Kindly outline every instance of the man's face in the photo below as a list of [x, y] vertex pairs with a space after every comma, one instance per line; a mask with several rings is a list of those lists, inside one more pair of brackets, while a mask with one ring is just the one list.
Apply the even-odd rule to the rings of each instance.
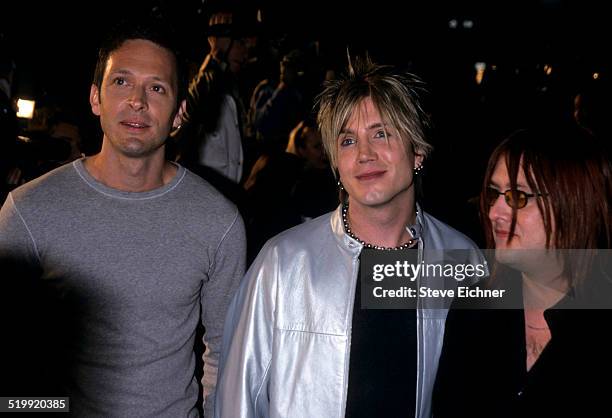
[[248, 60], [250, 44], [251, 43], [250, 39], [246, 38], [240, 38], [238, 39], [234, 39], [228, 52], [227, 60], [229, 65], [230, 71], [235, 74], [239, 73]]
[[410, 204], [414, 199], [413, 169], [422, 162], [422, 156], [413, 154], [412, 149], [407, 149], [400, 137], [399, 132], [393, 127], [383, 121], [369, 96], [363, 100], [354, 110], [337, 141], [338, 156], [337, 160], [340, 179], [349, 195], [349, 202], [351, 206], [358, 205], [372, 207], [381, 207], [394, 204]]
[[177, 84], [175, 59], [171, 52], [149, 41], [143, 40], [128, 40], [109, 55], [100, 90], [94, 84], [91, 88], [90, 101], [93, 113], [99, 116], [104, 135], [104, 141], [108, 141], [112, 149], [119, 153], [132, 158], [145, 157], [157, 152], [163, 152], [163, 145], [172, 127], [177, 127], [181, 120], [177, 114]]

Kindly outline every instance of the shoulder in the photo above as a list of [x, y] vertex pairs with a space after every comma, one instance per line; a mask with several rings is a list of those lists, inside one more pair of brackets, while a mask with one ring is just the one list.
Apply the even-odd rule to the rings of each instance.
[[260, 94], [263, 91], [267, 89], [272, 89], [273, 91], [274, 87], [269, 79], [265, 79], [261, 81], [260, 81], [254, 90], [254, 95]]
[[301, 248], [313, 246], [318, 246], [327, 240], [332, 238], [331, 219], [333, 212], [329, 212], [316, 218], [291, 228], [277, 235], [269, 240], [270, 245], [278, 247], [282, 247]]
[[184, 177], [181, 182], [181, 186], [172, 200], [172, 207], [181, 223], [189, 228], [191, 233], [201, 237], [206, 237], [206, 241], [221, 243], [228, 240], [232, 241], [244, 241], [244, 224], [237, 207], [209, 183], [189, 170], [185, 169]]
[[429, 214], [425, 212], [423, 214], [423, 224], [425, 239], [425, 244], [434, 248], [443, 249], [478, 249], [477, 245], [468, 237], [464, 234]]
[[206, 213], [207, 216], [213, 216], [215, 219], [224, 218], [228, 220], [233, 220], [238, 212], [237, 207], [225, 197], [214, 187], [208, 182], [199, 176], [187, 169], [185, 169], [184, 177], [181, 182], [181, 194], [178, 203], [188, 208], [197, 210], [198, 209]]
[[253, 280], [269, 283], [275, 283], [279, 280], [291, 283], [312, 278], [309, 272], [317, 266], [328, 265], [330, 259], [337, 258], [334, 251], [336, 247], [330, 223], [332, 212], [287, 230], [275, 236], [267, 241], [250, 267], [247, 275]]
[[266, 101], [271, 97], [275, 90], [275, 87], [269, 79], [264, 79], [256, 86], [252, 94], [252, 106], [261, 107], [264, 103]]
[[72, 162], [57, 168], [17, 188], [11, 192], [11, 194], [16, 205], [26, 205], [31, 204], [36, 205], [42, 202], [50, 202], [58, 199], [58, 193], [65, 193], [71, 189], [69, 186], [79, 181], [79, 176]]
[[272, 257], [283, 263], [293, 263], [299, 258], [303, 257], [308, 258], [321, 256], [325, 253], [328, 255], [336, 247], [331, 226], [331, 217], [334, 212], [330, 212], [319, 217], [284, 231], [268, 240], [259, 253], [257, 259], [268, 259]]

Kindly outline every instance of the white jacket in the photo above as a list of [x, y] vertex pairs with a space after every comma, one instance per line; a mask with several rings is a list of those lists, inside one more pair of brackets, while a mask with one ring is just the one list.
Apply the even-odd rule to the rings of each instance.
[[[340, 207], [335, 211], [284, 232], [268, 241], [247, 273], [230, 307], [226, 321], [214, 417], [231, 418], [264, 417], [308, 418], [345, 417], [353, 304], [359, 269], [359, 255], [363, 246], [344, 233]], [[431, 395], [442, 345], [447, 308], [420, 304], [417, 313], [418, 368], [417, 374], [416, 417], [429, 417], [431, 413]], [[474, 243], [462, 234], [420, 210], [416, 227], [421, 229], [419, 243], [419, 262], [441, 249], [473, 249], [471, 263], [485, 263]]]

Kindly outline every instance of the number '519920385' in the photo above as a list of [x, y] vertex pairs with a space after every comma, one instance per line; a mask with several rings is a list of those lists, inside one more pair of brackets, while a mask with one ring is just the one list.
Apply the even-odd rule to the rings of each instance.
[[67, 398], [1, 398], [4, 402], [0, 402], [0, 410], [12, 410], [18, 412], [15, 410], [40, 410], [68, 412], [68, 402]]

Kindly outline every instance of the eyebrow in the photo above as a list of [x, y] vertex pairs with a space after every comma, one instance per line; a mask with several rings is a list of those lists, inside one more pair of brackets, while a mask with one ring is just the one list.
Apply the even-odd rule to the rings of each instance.
[[[380, 122], [376, 122], [366, 127], [367, 130], [370, 130], [380, 128], [387, 126], [387, 124], [384, 124]], [[350, 129], [345, 128], [340, 131], [340, 134], [355, 134], [355, 132], [354, 131]]]
[[[494, 186], [496, 188], [501, 190], [503, 187], [507, 187], [505, 186], [501, 186], [497, 183], [490, 179], [488, 184], [489, 188], [490, 186]], [[529, 189], [530, 191], [530, 187], [528, 185], [517, 182], [516, 186], [518, 190], [519, 189]], [[507, 185], [508, 189], [510, 189], [510, 185]]]
[[[131, 71], [127, 69], [118, 69], [113, 71], [108, 75], [111, 75], [118, 74], [123, 75], [133, 75], [135, 74]], [[147, 77], [154, 81], [160, 82], [168, 84], [172, 84], [170, 82], [159, 77], [154, 75], [154, 76]]]
[[118, 74], [131, 75], [132, 73], [131, 71], [124, 69], [118, 69], [110, 72], [109, 74]]
[[161, 78], [157, 76], [153, 76], [149, 78], [151, 79], [151, 80], [160, 82], [164, 83], [171, 84], [170, 82]]

